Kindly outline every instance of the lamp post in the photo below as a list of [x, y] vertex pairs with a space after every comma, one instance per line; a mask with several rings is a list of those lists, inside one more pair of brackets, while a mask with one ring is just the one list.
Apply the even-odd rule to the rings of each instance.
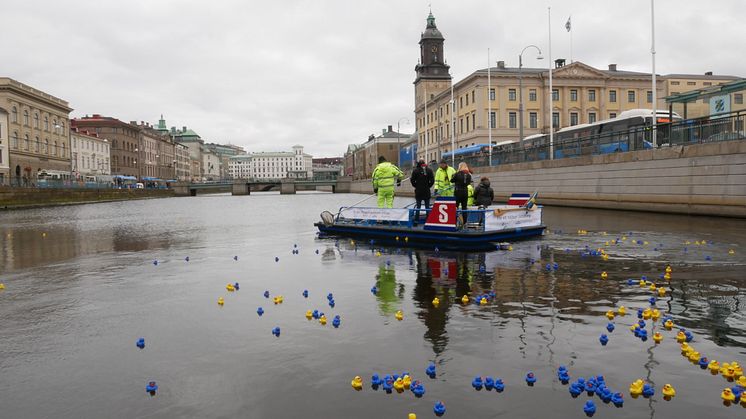
[[397, 162], [398, 162], [397, 166], [401, 168], [400, 143], [400, 124], [403, 120], [408, 126], [410, 123], [408, 119], [409, 118], [404, 117], [399, 119], [397, 123]]
[[538, 53], [536, 59], [539, 60], [543, 59], [543, 57], [540, 48], [532, 44], [527, 46], [523, 49], [519, 55], [519, 138], [521, 149], [523, 148], [523, 143], [524, 133], [523, 129], [524, 125], [524, 114], [523, 116], [524, 108], [523, 102], [522, 83], [522, 56], [525, 51], [530, 48], [536, 49]]

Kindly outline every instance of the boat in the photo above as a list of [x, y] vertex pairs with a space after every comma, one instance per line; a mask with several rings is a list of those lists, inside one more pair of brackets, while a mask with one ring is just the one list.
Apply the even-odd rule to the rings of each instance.
[[[542, 206], [535, 204], [536, 194], [513, 194], [506, 205], [494, 205], [484, 208], [473, 207], [466, 210], [458, 210], [454, 197], [437, 197], [431, 209], [397, 208], [341, 207], [336, 214], [327, 211], [321, 212], [321, 221], [314, 224], [319, 229], [319, 237], [347, 237], [368, 240], [375, 243], [446, 250], [493, 250], [508, 241], [541, 236], [546, 228], [542, 221]], [[461, 221], [465, 214], [466, 222]]]

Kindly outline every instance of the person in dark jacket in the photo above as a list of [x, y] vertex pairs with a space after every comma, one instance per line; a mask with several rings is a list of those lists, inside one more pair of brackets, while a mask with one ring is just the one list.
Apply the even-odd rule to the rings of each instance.
[[[458, 170], [450, 180], [454, 187], [454, 195], [456, 199], [456, 206], [461, 205], [461, 209], [465, 211], [467, 209], [468, 197], [468, 187], [472, 182], [470, 171], [466, 163], [462, 162], [458, 165]], [[465, 213], [462, 217], [462, 224], [465, 224], [466, 219]]]
[[431, 194], [430, 189], [434, 183], [434, 175], [432, 170], [427, 165], [424, 160], [418, 160], [418, 165], [414, 170], [411, 176], [410, 181], [415, 190], [415, 201], [416, 199], [415, 209], [419, 210], [424, 200], [425, 209], [430, 209], [430, 202]]
[[483, 177], [480, 179], [480, 183], [475, 189], [474, 197], [475, 199], [475, 204], [478, 206], [487, 207], [493, 203], [494, 197], [494, 191], [490, 186], [490, 182], [487, 177]]

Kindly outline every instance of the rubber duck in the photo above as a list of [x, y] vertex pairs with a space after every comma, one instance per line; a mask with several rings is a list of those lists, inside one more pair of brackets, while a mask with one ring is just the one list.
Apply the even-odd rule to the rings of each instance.
[[4, 290], [5, 289], [5, 285], [2, 283], [0, 283], [0, 290]]
[[668, 274], [672, 273], [672, 269], [670, 265], [667, 265], [665, 269], [665, 273], [670, 273]]
[[701, 357], [699, 352], [695, 350], [693, 350], [688, 354], [688, 358], [690, 361], [691, 362], [698, 362], [700, 358]]
[[728, 254], [730, 255], [734, 255], [735, 253], [736, 252], [732, 249], [729, 249]]
[[461, 299], [462, 304], [466, 305], [467, 304], [469, 303], [469, 297], [467, 295], [463, 295]]
[[327, 319], [325, 315], [321, 315], [319, 318], [319, 323], [323, 326], [327, 324]]
[[613, 323], [609, 322], [606, 327], [607, 331], [610, 333], [614, 331], [615, 327]]
[[145, 346], [145, 342], [144, 338], [139, 338], [137, 342], [136, 341], [136, 346], [141, 349], [143, 349]]
[[646, 322], [644, 320], [640, 319], [637, 324], [638, 324], [639, 328], [640, 328], [644, 329], [646, 326]]
[[705, 255], [705, 260], [707, 261], [711, 261], [712, 259], [713, 258], [709, 255], [707, 255], [706, 257]]
[[615, 314], [613, 310], [609, 310], [606, 312], [606, 316], [609, 320], [613, 320], [615, 318]]
[[304, 298], [308, 298], [309, 293], [308, 290], [304, 290], [302, 293], [302, 295]]
[[738, 378], [737, 383], [738, 385], [744, 388], [746, 388], [746, 376], [742, 375]]
[[155, 395], [158, 389], [158, 386], [156, 382], [154, 381], [150, 381], [146, 386], [146, 392], [150, 393], [151, 395]]
[[439, 298], [437, 297], [435, 297], [432, 301], [433, 306], [437, 308], [439, 306], [440, 302]]
[[339, 328], [340, 324], [341, 324], [341, 320], [339, 315], [336, 315], [333, 319], [332, 324], [334, 328]]
[[319, 311], [317, 310], [313, 310], [312, 314], [312, 318], [315, 319], [319, 319], [320, 315], [321, 315]]
[[564, 385], [568, 384], [568, 383], [570, 379], [569, 373], [566, 371], [558, 373], [558, 377], [559, 381]]
[[219, 297], [217, 303], [219, 304], [217, 305], [223, 306], [224, 304], [224, 299], [221, 297]]
[[482, 305], [487, 305], [488, 303], [488, 301], [486, 297], [482, 297], [479, 301], [479, 304]]
[[607, 261], [609, 259], [609, 255], [604, 253], [602, 256], [602, 260]]
[[533, 386], [537, 380], [533, 372], [528, 372], [525, 377], [526, 382], [529, 386]]
[[330, 299], [328, 303], [331, 308], [334, 308], [335, 306], [335, 301], [332, 299], [331, 301]]
[[258, 307], [257, 312], [257, 314], [261, 317], [264, 313], [264, 311], [262, 307]]
[[403, 314], [401, 310], [398, 310], [395, 314], [395, 318], [399, 321], [403, 320]]
[[657, 287], [655, 283], [651, 283], [649, 287], [649, 290], [654, 292], [657, 291]]
[[659, 332], [655, 332], [652, 337], [653, 339], [656, 344], [660, 344], [663, 338], [662, 334]]
[[445, 406], [441, 401], [437, 401], [434, 406], [433, 410], [435, 415], [440, 417], [444, 414], [446, 410]]
[[662, 392], [664, 396], [664, 399], [669, 400], [675, 396], [676, 395], [676, 391], [675, 390], [671, 384], [665, 384], [662, 389]]
[[232, 292], [235, 291], [235, 288], [233, 284], [229, 283], [226, 285], [226, 289], [228, 292]]
[[436, 375], [436, 366], [434, 363], [430, 363], [426, 369], [425, 371], [428, 376], [432, 379], [434, 379]]
[[721, 396], [721, 397], [725, 403], [731, 403], [735, 401], [735, 396], [730, 388], [726, 388], [722, 391]]
[[601, 279], [603, 280], [607, 279], [608, 275], [607, 272], [603, 271], [601, 274]]
[[643, 319], [648, 320], [652, 317], [652, 311], [650, 308], [646, 308], [642, 313]]
[[640, 288], [644, 288], [644, 287], [648, 286], [648, 284], [646, 280], [645, 279], [641, 279], [639, 282], [639, 284]]
[[153, 265], [157, 266], [158, 265], [158, 261], [156, 260], [154, 260], [153, 263]]
[[265, 298], [269, 298], [270, 296], [270, 294], [268, 290], [265, 290], [265, 292], [263, 294]]
[[483, 385], [482, 377], [478, 376], [473, 379], [472, 383], [471, 383], [473, 388], [478, 391], [482, 389]]
[[670, 319], [669, 319], [664, 322], [664, 328], [665, 326], [666, 330], [670, 330], [673, 328], [674, 324], [672, 320]]
[[384, 391], [389, 394], [392, 392], [393, 386], [393, 380], [388, 376], [387, 375], [388, 378], [383, 381], [382, 387]]
[[640, 378], [631, 384], [629, 388], [630, 393], [633, 397], [641, 395], [643, 390], [643, 382]]
[[577, 382], [573, 382], [569, 387], [569, 391], [572, 397], [574, 398], [578, 396], [582, 393], [584, 389], [582, 385]]
[[618, 310], [618, 314], [621, 316], [627, 315], [626, 314], [626, 307], [624, 306], [620, 306]]
[[684, 342], [682, 342], [680, 346], [681, 351], [682, 355], [687, 356], [688, 358], [688, 354], [694, 350], [688, 343]]
[[186, 258], [185, 256], [185, 261], [188, 262], [190, 261], [190, 257], [188, 255]]
[[363, 381], [361, 377], [359, 376], [355, 376], [351, 382], [351, 387], [357, 391], [363, 390], [362, 389], [363, 385]]
[[279, 257], [275, 257], [275, 262], [279, 262]]
[[404, 388], [403, 381], [401, 377], [398, 377], [394, 382], [393, 386], [396, 391], [400, 393], [403, 392]]
[[590, 397], [591, 396], [595, 393], [597, 387], [597, 383], [595, 379], [596, 378], [591, 377], [588, 381], [585, 382], [585, 386], [584, 388]]
[[637, 284], [637, 281], [631, 278], [628, 278], [627, 280], [627, 284], [628, 286], [632, 286]]
[[494, 380], [492, 377], [488, 376], [484, 378], [484, 386], [487, 391], [492, 390], [494, 387]]
[[381, 380], [378, 374], [373, 374], [371, 378], [371, 386], [375, 391], [383, 382], [383, 380]]
[[280, 328], [278, 327], [276, 327], [272, 329], [272, 334], [277, 337], [281, 336], [280, 335]]
[[661, 298], [665, 297], [666, 293], [666, 289], [662, 287], [659, 287], [657, 290], [659, 298]]
[[651, 318], [653, 321], [657, 321], [660, 318], [661, 314], [659, 310], [657, 309], [653, 309], [651, 314]]
[[682, 343], [686, 341], [686, 336], [684, 332], [680, 330], [677, 334], [676, 336], [677, 342]]
[[583, 410], [588, 417], [592, 417], [595, 413], [596, 411], [596, 407], [592, 400], [587, 400], [583, 408]]
[[[732, 366], [728, 366], [721, 369], [721, 373], [723, 377], [730, 381], [734, 379], [736, 375], [735, 370]], [[723, 364], [724, 366], [728, 364]]]
[[653, 396], [655, 392], [653, 386], [649, 384], [645, 383], [643, 387], [642, 393], [643, 397], [648, 398]]
[[638, 336], [643, 342], [647, 341], [648, 335], [647, 331], [644, 329], [639, 329], [638, 332]]
[[417, 418], [416, 414], [412, 413], [409, 413], [408, 415], [408, 419], [417, 419]]
[[623, 407], [624, 400], [622, 394], [617, 392], [613, 394], [611, 398], [611, 402], [617, 407], [619, 408]]
[[373, 286], [370, 291], [371, 291], [372, 294], [377, 295], [378, 290], [376, 286]]
[[599, 340], [602, 345], [602, 346], [606, 346], [609, 340], [607, 335], [605, 334], [601, 334]]
[[412, 383], [411, 377], [407, 374], [403, 374], [402, 379], [402, 381], [404, 388], [410, 388]]
[[500, 392], [502, 392], [504, 389], [504, 383], [502, 379], [498, 378], [497, 377], [494, 381], [494, 387], [495, 391]]
[[720, 365], [717, 360], [713, 360], [711, 361], [710, 361], [707, 368], [714, 374], [715, 374], [719, 373], [720, 369]]
[[707, 369], [709, 362], [708, 358], [703, 356], [697, 362], [701, 369]]
[[648, 300], [651, 306], [655, 306], [657, 301], [658, 300], [654, 297], [650, 297], [649, 300]]
[[313, 314], [311, 310], [307, 310], [306, 314], [305, 312], [305, 316], [310, 322], [311, 318], [312, 320]]

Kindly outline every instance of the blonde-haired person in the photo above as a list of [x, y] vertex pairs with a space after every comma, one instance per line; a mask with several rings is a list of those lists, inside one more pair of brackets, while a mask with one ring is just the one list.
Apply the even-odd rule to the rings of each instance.
[[[460, 162], [458, 166], [458, 170], [450, 180], [454, 187], [454, 194], [456, 201], [457, 209], [460, 204], [463, 211], [467, 210], [468, 198], [468, 187], [472, 182], [471, 173], [466, 162]], [[466, 218], [466, 214], [463, 214], [462, 219], [462, 225], [465, 224]]]

